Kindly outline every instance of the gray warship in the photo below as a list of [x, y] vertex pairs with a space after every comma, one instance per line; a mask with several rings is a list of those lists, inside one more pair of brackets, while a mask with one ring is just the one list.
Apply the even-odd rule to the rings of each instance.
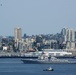
[[23, 63], [28, 64], [48, 64], [59, 63], [63, 63], [76, 64], [76, 61], [72, 59], [59, 59], [55, 57], [53, 57], [47, 53], [46, 54], [42, 53], [43, 54], [39, 55], [38, 59], [22, 59]]

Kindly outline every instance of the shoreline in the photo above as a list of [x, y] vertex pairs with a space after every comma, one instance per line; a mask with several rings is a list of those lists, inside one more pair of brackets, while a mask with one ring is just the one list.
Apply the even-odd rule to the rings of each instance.
[[28, 58], [33, 59], [31, 58], [36, 59], [39, 57], [31, 57], [19, 56], [0, 56], [0, 58]]
[[[37, 59], [39, 57], [35, 56], [0, 56], [0, 58], [21, 58], [32, 59]], [[59, 59], [64, 58], [72, 58], [76, 59], [76, 57], [72, 56], [72, 57], [67, 56], [65, 57], [64, 57], [59, 56], [55, 58], [61, 58]]]

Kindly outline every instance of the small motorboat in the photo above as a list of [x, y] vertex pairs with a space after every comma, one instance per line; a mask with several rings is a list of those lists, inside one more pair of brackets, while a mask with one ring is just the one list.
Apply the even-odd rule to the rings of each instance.
[[50, 68], [42, 70], [45, 71], [53, 71], [54, 69], [50, 67]]

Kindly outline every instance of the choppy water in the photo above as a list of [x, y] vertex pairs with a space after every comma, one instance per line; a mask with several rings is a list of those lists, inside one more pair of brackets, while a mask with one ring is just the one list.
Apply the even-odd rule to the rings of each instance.
[[[20, 60], [22, 59], [17, 58], [19, 59], [15, 58], [10, 58], [12, 59], [8, 58], [1, 58], [0, 61], [0, 75], [76, 75], [76, 64], [22, 64], [24, 63]], [[55, 70], [50, 72], [46, 71], [43, 71], [43, 69], [45, 69], [49, 67], [50, 67], [50, 66]]]

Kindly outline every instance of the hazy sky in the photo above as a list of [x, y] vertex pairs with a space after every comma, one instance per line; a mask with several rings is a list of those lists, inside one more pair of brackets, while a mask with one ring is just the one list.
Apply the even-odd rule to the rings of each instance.
[[17, 27], [21, 27], [22, 29], [23, 34], [26, 33], [27, 35], [38, 34], [52, 34], [52, 33], [54, 34], [60, 32], [62, 28], [67, 27], [67, 28], [71, 28], [75, 30], [76, 30], [76, 0], [0, 0], [0, 4], [2, 4], [2, 6], [0, 6], [0, 35], [6, 36], [9, 35], [14, 35], [14, 28]]

